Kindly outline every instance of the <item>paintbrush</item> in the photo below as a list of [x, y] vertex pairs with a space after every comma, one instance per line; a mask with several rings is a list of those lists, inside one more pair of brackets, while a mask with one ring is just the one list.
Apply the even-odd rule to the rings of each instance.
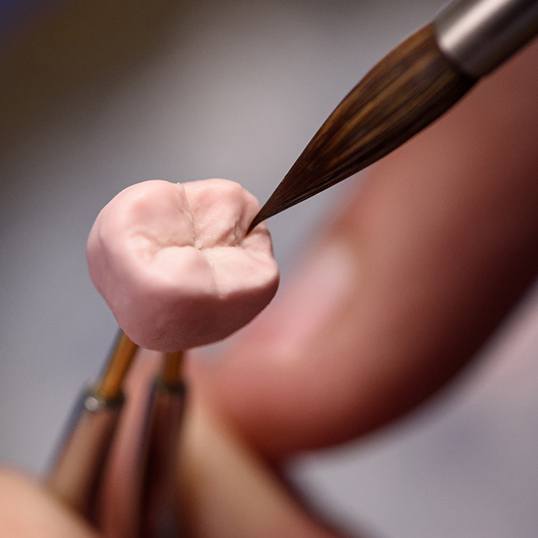
[[83, 390], [74, 408], [45, 484], [57, 498], [92, 522], [95, 522], [96, 503], [108, 453], [114, 437], [124, 400], [122, 387], [132, 364], [138, 347], [120, 330], [101, 377], [96, 384]]
[[262, 221], [336, 184], [380, 159], [404, 143], [448, 110], [467, 93], [478, 80], [490, 73], [533, 38], [538, 32], [538, 0], [458, 0], [450, 4], [429, 24], [404, 41], [380, 61], [346, 96], [319, 129], [250, 225], [249, 232]]
[[179, 522], [175, 499], [175, 482], [177, 475], [175, 468], [175, 460], [182, 418], [186, 401], [186, 386], [183, 375], [184, 352], [164, 353], [161, 372], [154, 383], [150, 405], [148, 433], [148, 448], [145, 470], [145, 484], [142, 500], [142, 515], [140, 535], [149, 538], [155, 536], [180, 536]]

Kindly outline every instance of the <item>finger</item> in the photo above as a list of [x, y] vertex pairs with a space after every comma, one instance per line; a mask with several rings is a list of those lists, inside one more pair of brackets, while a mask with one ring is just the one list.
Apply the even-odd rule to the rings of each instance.
[[536, 150], [538, 78], [531, 76], [538, 54], [536, 43], [484, 82], [450, 113], [371, 170], [340, 216], [328, 228], [281, 297], [244, 334], [225, 360], [212, 361], [194, 369], [221, 412], [259, 447], [273, 455], [337, 442], [366, 433], [409, 410], [433, 393], [465, 365], [534, 279], [538, 268], [538, 191]]
[[229, 431], [215, 419], [204, 402], [194, 397], [188, 410], [178, 453], [178, 470], [177, 479], [179, 494], [181, 530], [189, 536], [208, 538], [271, 538], [279, 536], [306, 536], [314, 538], [335, 538], [340, 535], [305, 510], [268, 468]]
[[81, 538], [98, 538], [85, 522], [52, 497], [42, 484], [37, 481], [11, 470], [0, 470], [0, 536], [22, 538], [56, 538], [60, 537]]

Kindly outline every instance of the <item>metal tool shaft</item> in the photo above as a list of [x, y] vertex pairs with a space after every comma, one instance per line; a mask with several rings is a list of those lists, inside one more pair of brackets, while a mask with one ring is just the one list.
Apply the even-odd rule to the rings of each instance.
[[436, 18], [434, 22], [439, 48], [450, 59], [465, 73], [475, 78], [479, 78], [491, 72], [538, 33], [538, 0], [456, 0], [448, 5]]

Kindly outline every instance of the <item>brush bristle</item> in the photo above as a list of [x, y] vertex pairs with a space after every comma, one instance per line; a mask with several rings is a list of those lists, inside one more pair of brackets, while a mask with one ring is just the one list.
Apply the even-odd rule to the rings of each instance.
[[315, 135], [252, 223], [251, 229], [261, 221], [326, 189], [370, 165], [398, 147], [441, 115], [463, 96], [475, 81], [458, 70], [439, 50], [432, 25], [428, 25], [411, 36], [385, 57], [357, 84], [332, 113]]

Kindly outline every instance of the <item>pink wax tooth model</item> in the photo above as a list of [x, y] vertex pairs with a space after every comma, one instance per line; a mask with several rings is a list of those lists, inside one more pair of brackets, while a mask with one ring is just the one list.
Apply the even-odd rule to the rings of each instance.
[[210, 343], [226, 337], [246, 324], [270, 302], [278, 287], [278, 268], [273, 256], [270, 236], [264, 224], [258, 226], [246, 237], [246, 230], [259, 208], [257, 200], [237, 183], [221, 179], [211, 179], [178, 184], [161, 180], [145, 181], [124, 189], [101, 210], [91, 230], [87, 245], [87, 256], [90, 274], [93, 282], [108, 304], [124, 332], [136, 343], [145, 348], [163, 351], [177, 351]]

